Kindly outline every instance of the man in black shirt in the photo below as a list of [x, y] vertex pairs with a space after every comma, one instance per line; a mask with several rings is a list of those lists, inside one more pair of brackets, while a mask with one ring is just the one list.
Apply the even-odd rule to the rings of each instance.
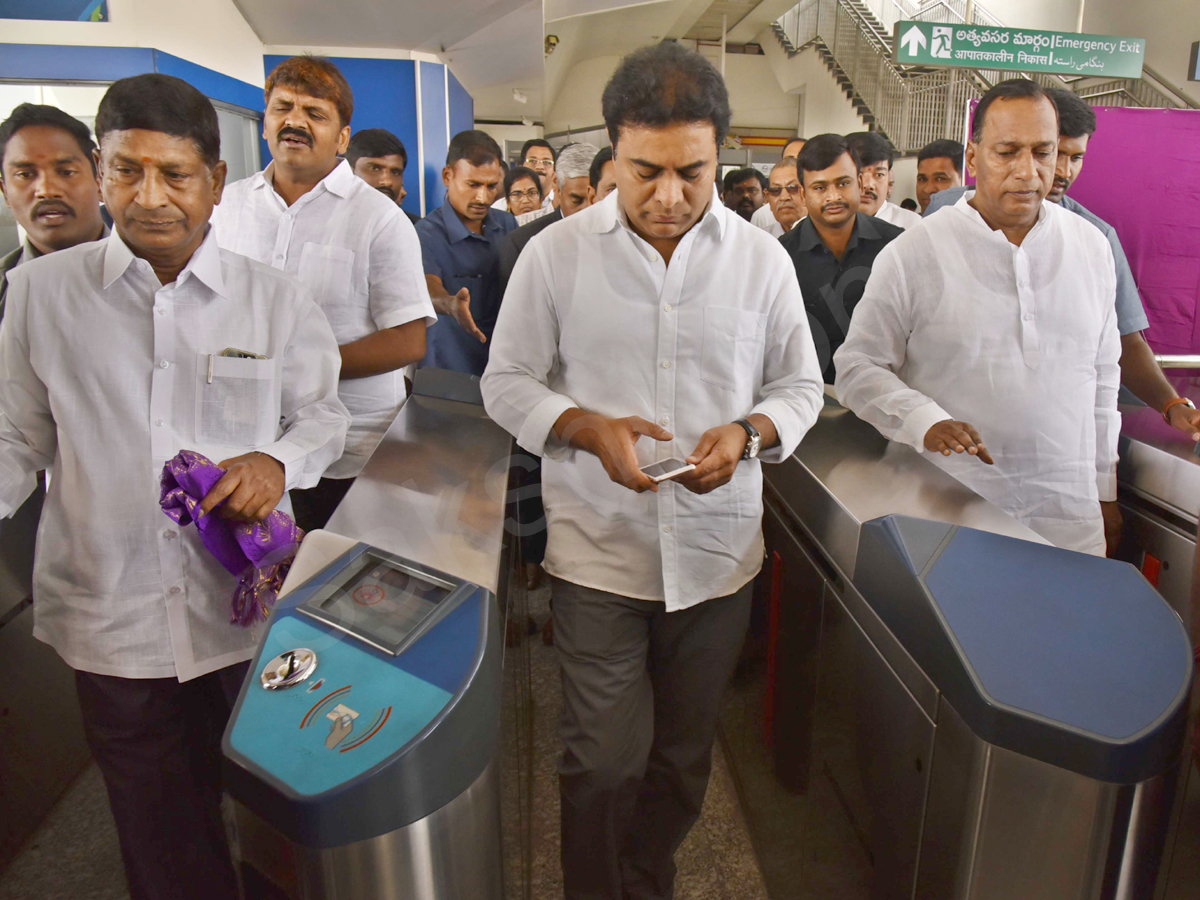
[[835, 375], [832, 356], [845, 339], [853, 310], [862, 296], [874, 260], [883, 247], [902, 233], [904, 229], [860, 212], [860, 165], [856, 154], [843, 136], [825, 133], [807, 141], [798, 158], [798, 169], [808, 216], [779, 240], [793, 260], [826, 384], [833, 384]]

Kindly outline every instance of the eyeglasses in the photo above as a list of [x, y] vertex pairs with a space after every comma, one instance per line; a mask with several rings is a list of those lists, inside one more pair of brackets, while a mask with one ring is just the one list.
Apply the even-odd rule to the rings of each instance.
[[774, 197], [779, 197], [785, 188], [789, 195], [796, 196], [801, 190], [801, 186], [797, 183], [792, 183], [785, 186], [771, 185], [765, 189], [767, 193]]
[[549, 159], [526, 159], [523, 163], [524, 167], [540, 170], [544, 169], [549, 170], [554, 168], [554, 161]]
[[540, 202], [540, 196], [537, 188], [531, 188], [525, 191], [514, 190], [508, 194], [509, 201], [528, 200]]

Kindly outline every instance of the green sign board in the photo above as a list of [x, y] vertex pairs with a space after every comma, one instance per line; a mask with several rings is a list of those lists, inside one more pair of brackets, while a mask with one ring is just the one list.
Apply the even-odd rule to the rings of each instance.
[[899, 21], [895, 25], [894, 58], [898, 64], [979, 68], [1125, 78], [1141, 78], [1146, 43], [1145, 39], [1026, 29], [942, 24], [933, 22]]

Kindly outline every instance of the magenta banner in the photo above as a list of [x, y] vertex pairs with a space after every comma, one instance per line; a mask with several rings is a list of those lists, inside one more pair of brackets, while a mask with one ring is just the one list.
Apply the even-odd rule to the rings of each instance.
[[1200, 351], [1200, 151], [1200, 110], [1120, 108], [1096, 108], [1098, 130], [1089, 143], [1082, 173], [1070, 190], [1069, 195], [1115, 227], [1127, 255], [1150, 323], [1146, 338], [1158, 353], [1192, 353]]

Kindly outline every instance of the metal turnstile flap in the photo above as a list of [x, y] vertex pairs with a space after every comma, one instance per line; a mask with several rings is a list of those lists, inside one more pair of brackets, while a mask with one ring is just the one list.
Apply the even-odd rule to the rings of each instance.
[[990, 743], [1096, 779], [1118, 783], [1135, 783], [1163, 772], [1179, 752], [1183, 741], [1193, 665], [1190, 641], [1178, 616], [1133, 567], [1127, 564], [968, 528], [891, 515], [863, 525], [854, 584], [976, 735]]

